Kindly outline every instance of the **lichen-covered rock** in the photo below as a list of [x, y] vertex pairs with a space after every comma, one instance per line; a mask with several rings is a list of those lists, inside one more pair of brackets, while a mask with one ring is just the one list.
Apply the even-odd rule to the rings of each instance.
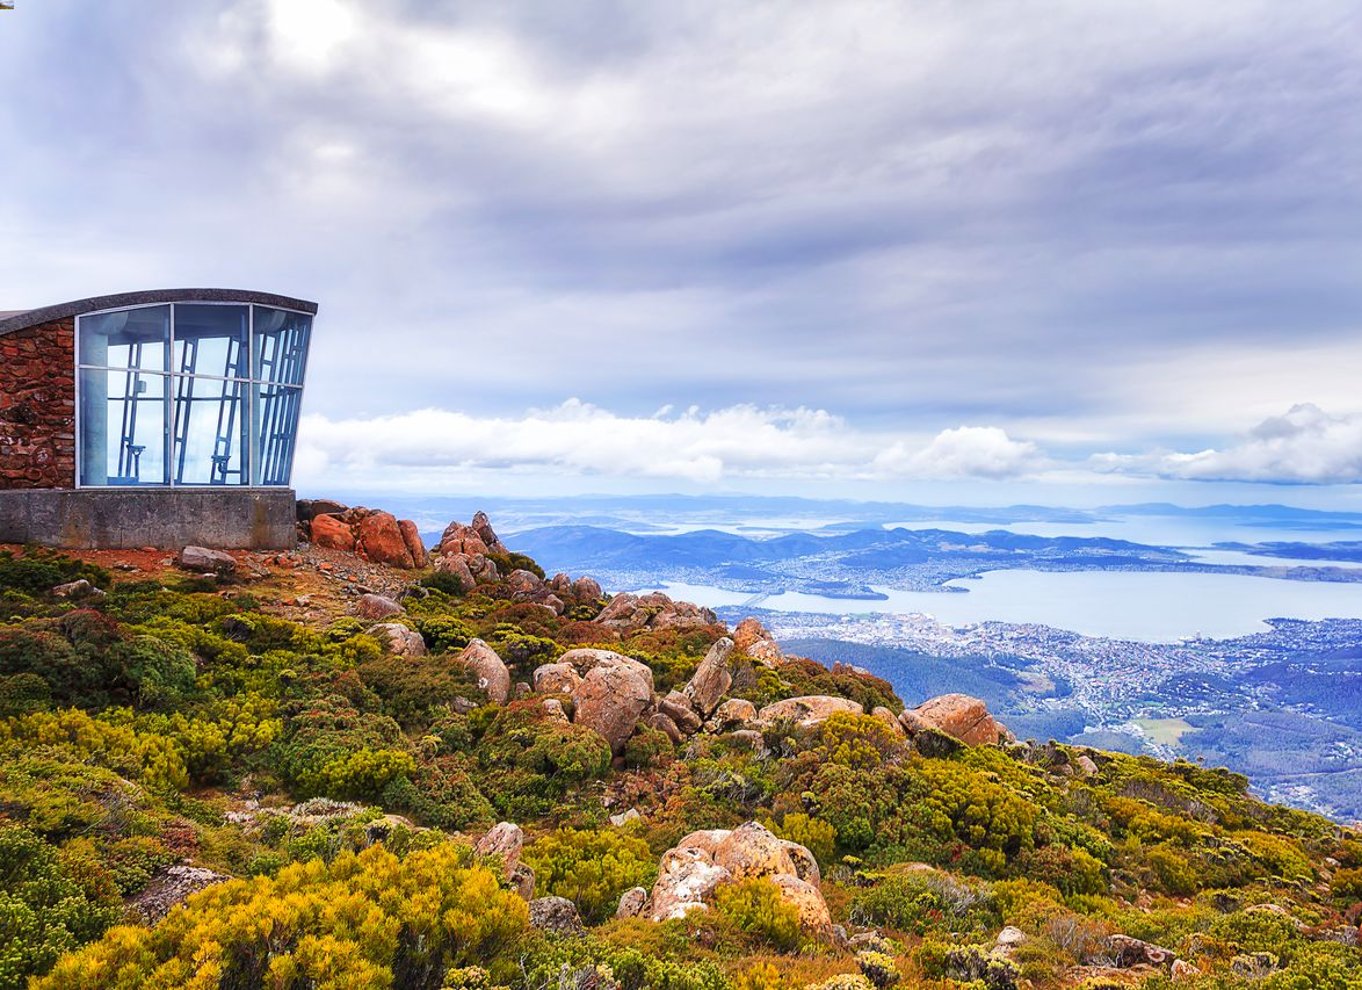
[[419, 658], [427, 655], [427, 648], [421, 635], [413, 630], [399, 623], [381, 623], [367, 628], [366, 633], [377, 638], [386, 645], [389, 651], [395, 655], [411, 658]]
[[732, 685], [733, 678], [728, 666], [728, 658], [734, 648], [734, 641], [725, 636], [714, 643], [683, 690], [696, 712], [703, 718], [709, 718]]
[[736, 829], [699, 830], [688, 834], [662, 857], [658, 880], [652, 892], [650, 917], [657, 921], [683, 916], [688, 911], [705, 907], [720, 884], [756, 878], [769, 878], [779, 889], [782, 899], [798, 908], [802, 926], [809, 930], [827, 930], [832, 922], [820, 889], [821, 882], [816, 861], [807, 848], [777, 837], [758, 822], [748, 822]]
[[1123, 934], [1113, 934], [1106, 939], [1110, 953], [1118, 968], [1128, 968], [1139, 965], [1170, 967], [1177, 956], [1172, 950]]
[[684, 917], [691, 910], [706, 910], [715, 888], [731, 878], [728, 871], [714, 864], [708, 854], [697, 848], [675, 848], [663, 855], [659, 869], [659, 875], [651, 893], [649, 917], [656, 922]]
[[175, 865], [166, 868], [155, 875], [145, 888], [129, 900], [128, 908], [141, 918], [145, 924], [152, 925], [164, 918], [173, 908], [195, 893], [230, 878], [210, 870], [182, 865]]
[[536, 692], [550, 694], [573, 694], [580, 682], [580, 677], [574, 667], [569, 663], [556, 662], [542, 665], [535, 669], [532, 676], [533, 687]]
[[[622, 751], [625, 742], [633, 732], [639, 719], [652, 703], [654, 691], [652, 670], [645, 665], [625, 656], [604, 651], [592, 651], [608, 655], [596, 661], [585, 674], [573, 694], [575, 722], [599, 733], [617, 754]], [[570, 651], [578, 654], [586, 651]]]
[[642, 887], [634, 887], [626, 891], [621, 895], [615, 915], [616, 918], [629, 918], [642, 916], [647, 912], [649, 904], [649, 897], [647, 889]]
[[455, 662], [466, 666], [477, 676], [479, 688], [486, 692], [488, 699], [495, 704], [506, 704], [511, 694], [512, 684], [509, 670], [496, 652], [483, 640], [475, 638], [460, 652]]
[[475, 854], [482, 857], [497, 856], [501, 858], [504, 866], [507, 871], [519, 863], [524, 844], [524, 832], [516, 823], [502, 821], [493, 827], [479, 839], [474, 848]]
[[788, 720], [805, 727], [817, 725], [836, 713], [864, 714], [864, 708], [860, 703], [842, 698], [827, 696], [802, 696], [776, 702], [761, 709], [757, 714], [757, 722], [765, 724]]
[[537, 879], [534, 871], [527, 863], [518, 862], [506, 872], [506, 878], [509, 886], [526, 902], [531, 902], [534, 898]]
[[584, 928], [578, 910], [573, 902], [557, 895], [532, 899], [529, 903], [529, 924], [536, 929], [562, 935], [576, 935], [584, 933]]
[[663, 732], [671, 741], [675, 745], [680, 745], [686, 740], [687, 736], [678, 726], [675, 721], [662, 711], [654, 711], [644, 716], [642, 724], [650, 728]]
[[733, 636], [736, 647], [753, 659], [767, 666], [780, 666], [785, 660], [783, 652], [775, 641], [768, 629], [757, 620], [749, 617], [741, 622], [734, 631]]
[[702, 628], [717, 623], [717, 618], [712, 611], [687, 602], [676, 602], [660, 591], [639, 596], [627, 593], [616, 594], [593, 622], [618, 632], [626, 633], [645, 628], [683, 630]]
[[354, 614], [359, 618], [371, 621], [380, 621], [404, 613], [403, 607], [394, 600], [380, 595], [370, 593], [360, 596], [357, 600], [354, 607]]
[[1013, 741], [1014, 737], [1004, 726], [994, 720], [982, 700], [963, 694], [946, 694], [928, 700], [900, 717], [901, 723], [910, 736], [924, 725], [934, 728], [970, 746]]

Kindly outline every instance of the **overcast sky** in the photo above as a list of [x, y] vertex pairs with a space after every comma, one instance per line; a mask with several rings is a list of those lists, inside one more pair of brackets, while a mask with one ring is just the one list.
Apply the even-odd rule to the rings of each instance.
[[21, 0], [0, 21], [0, 310], [136, 288], [206, 285], [265, 289], [319, 301], [298, 486], [477, 492], [748, 490], [972, 501], [1272, 500], [1362, 508], [1362, 18], [1355, 4], [1237, 0], [1006, 2], [403, 2], [399, 0], [151, 0], [130, 4]]

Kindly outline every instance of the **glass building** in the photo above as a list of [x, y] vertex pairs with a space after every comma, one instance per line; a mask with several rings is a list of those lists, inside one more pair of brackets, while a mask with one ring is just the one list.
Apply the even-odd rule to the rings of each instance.
[[78, 314], [75, 322], [77, 487], [204, 486], [289, 486], [314, 311], [284, 305], [204, 300], [188, 296], [171, 301], [119, 307]]

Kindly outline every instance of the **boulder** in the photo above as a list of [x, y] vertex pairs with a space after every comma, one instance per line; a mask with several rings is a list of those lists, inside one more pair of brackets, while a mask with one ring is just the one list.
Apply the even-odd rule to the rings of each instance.
[[828, 930], [832, 922], [820, 889], [820, 876], [814, 856], [803, 846], [778, 838], [758, 822], [748, 822], [736, 829], [701, 830], [689, 834], [663, 856], [651, 898], [649, 915], [655, 922], [682, 916], [689, 911], [706, 907], [718, 885], [755, 878], [769, 878], [779, 889], [782, 899], [798, 909], [802, 926], [809, 930]]
[[419, 658], [427, 655], [427, 648], [421, 635], [413, 630], [399, 623], [381, 623], [370, 627], [365, 633], [376, 637], [386, 644], [389, 651], [395, 655], [411, 658]]
[[776, 702], [761, 709], [757, 714], [757, 722], [765, 724], [787, 720], [793, 721], [804, 728], [819, 724], [835, 713], [844, 712], [855, 714], [865, 714], [862, 704], [847, 699], [829, 696], [804, 696]]
[[629, 918], [643, 916], [648, 911], [648, 891], [642, 887], [634, 887], [626, 891], [621, 895], [615, 916], [617, 918]]
[[560, 572], [554, 575], [547, 583], [548, 587], [557, 594], [571, 594], [572, 590], [572, 580], [568, 574]]
[[580, 677], [574, 667], [569, 663], [556, 662], [542, 665], [535, 669], [532, 676], [534, 690], [539, 693], [552, 694], [573, 694], [580, 682]]
[[678, 691], [672, 691], [658, 702], [659, 711], [672, 720], [681, 731], [687, 735], [692, 735], [699, 731], [703, 724], [700, 717], [692, 706], [690, 698]]
[[318, 516], [326, 514], [340, 514], [346, 512], [348, 507], [342, 503], [331, 499], [299, 499], [296, 503], [296, 517], [299, 522], [310, 522]]
[[718, 842], [713, 851], [714, 862], [728, 870], [734, 881], [758, 877], [780, 875], [798, 876], [797, 870], [788, 850], [786, 841], [779, 838], [759, 823], [752, 821], [732, 830]]
[[1085, 754], [1079, 756], [1074, 762], [1077, 772], [1084, 777], [1093, 777], [1099, 774], [1099, 768], [1095, 761], [1090, 757]]
[[494, 650], [486, 642], [476, 638], [470, 641], [457, 657], [455, 662], [468, 666], [478, 678], [478, 686], [486, 693], [489, 700], [496, 704], [506, 704], [511, 695], [512, 685], [509, 669]]
[[86, 579], [81, 578], [74, 581], [57, 585], [50, 589], [50, 594], [57, 598], [78, 600], [93, 596], [102, 598], [103, 592], [98, 590]]
[[644, 717], [642, 724], [649, 728], [664, 732], [675, 746], [684, 743], [687, 737], [674, 720], [661, 711], [653, 711]]
[[403, 613], [404, 609], [396, 601], [380, 595], [369, 593], [360, 596], [354, 607], [354, 613], [358, 618], [374, 621], [380, 621]]
[[900, 736], [906, 735], [906, 731], [900, 722], [898, 717], [889, 708], [882, 706], [875, 706], [869, 713], [874, 717], [886, 723]]
[[715, 642], [699, 665], [695, 673], [685, 687], [684, 693], [697, 713], [703, 718], [709, 718], [732, 685], [733, 678], [728, 666], [728, 658], [734, 648], [734, 641], [725, 637]]
[[1192, 963], [1179, 959], [1173, 961], [1170, 974], [1172, 982], [1182, 982], [1194, 980], [1202, 975], [1201, 970]]
[[758, 717], [757, 709], [753, 703], [744, 699], [731, 698], [719, 705], [710, 720], [710, 728], [716, 732], [724, 732], [736, 728], [740, 728], [754, 723]]
[[392, 514], [382, 511], [373, 511], [362, 518], [357, 527], [358, 543], [367, 558], [372, 562], [403, 569], [410, 569], [416, 566], [398, 522]]
[[768, 877], [779, 888], [782, 900], [798, 909], [801, 927], [808, 931], [821, 931], [829, 929], [832, 923], [828, 907], [818, 887], [793, 875], [781, 874]]
[[233, 573], [237, 567], [236, 560], [227, 552], [193, 545], [182, 548], [175, 561], [180, 568], [192, 572], [224, 575]]
[[708, 900], [720, 884], [731, 879], [727, 870], [714, 864], [708, 854], [697, 848], [678, 848], [667, 851], [662, 857], [658, 878], [653, 887], [649, 901], [649, 917], [656, 922], [683, 917], [692, 910], [706, 910]]
[[584, 676], [593, 668], [603, 663], [613, 663], [631, 658], [610, 650], [594, 648], [576, 648], [566, 652], [558, 658], [557, 663], [570, 665], [579, 675]]
[[143, 889], [129, 900], [128, 906], [146, 925], [153, 925], [162, 919], [176, 906], [195, 893], [230, 878], [210, 870], [182, 865], [174, 865], [166, 868], [157, 873]]
[[736, 647], [753, 659], [770, 666], [777, 666], [784, 661], [784, 656], [769, 630], [755, 618], [750, 617], [741, 621], [734, 631], [733, 636]]
[[529, 924], [535, 929], [562, 935], [579, 935], [584, 933], [584, 928], [578, 911], [574, 903], [566, 898], [555, 896], [546, 896], [529, 901]]
[[413, 566], [418, 568], [425, 567], [428, 562], [428, 555], [416, 524], [413, 520], [399, 520], [398, 525], [407, 551], [413, 562]]
[[616, 594], [593, 621], [607, 628], [623, 633], [645, 628], [683, 630], [702, 628], [718, 623], [713, 612], [690, 603], [674, 601], [664, 594], [655, 592], [639, 596], [627, 593]]
[[924, 723], [968, 745], [994, 744], [1013, 741], [1014, 737], [1007, 729], [993, 719], [982, 700], [963, 694], [947, 694], [930, 699], [912, 710], [912, 716], [901, 718], [901, 722], [910, 735], [914, 734]]
[[356, 545], [355, 537], [351, 527], [336, 515], [330, 514], [320, 514], [311, 519], [310, 532], [311, 541], [315, 546], [349, 552], [354, 550]]
[[453, 574], [459, 583], [461, 590], [465, 593], [474, 589], [478, 583], [470, 568], [469, 563], [470, 558], [463, 554], [439, 555], [435, 560], [434, 567], [437, 572]]
[[605, 651], [592, 651], [608, 654], [588, 670], [573, 694], [575, 722], [592, 729], [605, 738], [615, 753], [620, 753], [625, 742], [634, 730], [639, 718], [652, 703], [654, 690], [652, 671], [645, 665], [633, 659]]
[[516, 595], [531, 595], [543, 589], [543, 581], [533, 572], [523, 569], [515, 569], [506, 578], [507, 587]]
[[1007, 926], [1000, 930], [995, 939], [995, 947], [1000, 951], [1009, 954], [1028, 939], [1026, 934], [1014, 926]]
[[571, 722], [561, 702], [556, 698], [547, 698], [542, 700], [541, 705], [550, 718], [555, 721], [566, 723]]
[[572, 583], [572, 592], [575, 597], [584, 601], [594, 601], [602, 597], [602, 588], [597, 581], [589, 577], [583, 576]]
[[509, 552], [493, 530], [488, 517], [484, 511], [477, 511], [471, 521], [470, 527], [485, 544], [491, 552], [504, 554]]
[[626, 811], [622, 813], [609, 816], [609, 821], [612, 826], [618, 827], [622, 827], [636, 821], [642, 821], [642, 814], [635, 807], [631, 807]]
[[478, 840], [474, 849], [475, 854], [482, 857], [500, 857], [507, 872], [519, 863], [524, 843], [524, 834], [522, 829], [514, 823], [503, 821], [494, 826]]

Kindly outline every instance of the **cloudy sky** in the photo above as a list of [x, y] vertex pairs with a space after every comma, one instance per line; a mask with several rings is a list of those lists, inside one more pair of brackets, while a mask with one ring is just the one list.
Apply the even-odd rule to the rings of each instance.
[[1266, 500], [1362, 507], [1362, 17], [1354, 4], [1239, 0], [872, 2], [443, 2], [439, 0], [148, 0], [134, 4], [20, 0], [0, 20], [0, 310], [147, 286], [224, 285], [272, 290], [320, 302], [297, 483], [304, 489], [383, 487], [467, 493], [750, 490], [972, 501]]

